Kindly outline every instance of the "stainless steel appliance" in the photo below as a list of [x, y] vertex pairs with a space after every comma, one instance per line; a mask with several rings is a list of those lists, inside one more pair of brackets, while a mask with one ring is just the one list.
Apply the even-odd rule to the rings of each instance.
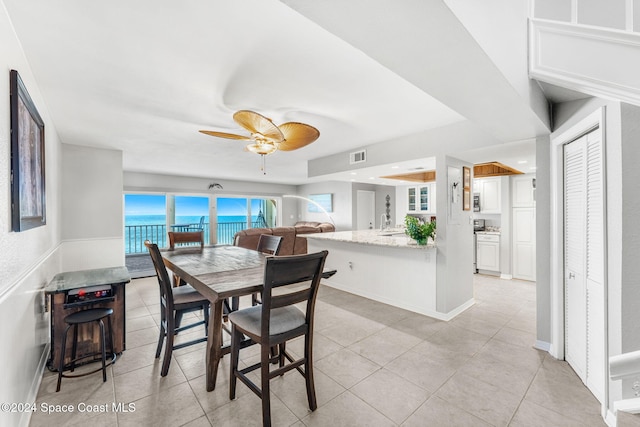
[[[473, 272], [474, 274], [478, 272], [477, 265], [477, 236], [476, 232], [485, 230], [485, 219], [474, 219], [474, 228], [473, 251]], [[474, 198], [475, 199], [475, 195]]]

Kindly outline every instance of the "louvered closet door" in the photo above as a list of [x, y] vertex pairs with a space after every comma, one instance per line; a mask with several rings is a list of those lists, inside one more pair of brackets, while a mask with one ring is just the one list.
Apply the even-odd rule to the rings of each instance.
[[584, 383], [586, 376], [586, 288], [583, 274], [585, 258], [585, 235], [584, 231], [586, 222], [585, 213], [586, 197], [585, 156], [586, 136], [564, 146], [564, 227], [565, 237], [564, 241], [565, 299], [565, 358]]
[[564, 146], [564, 164], [565, 288], [565, 358], [583, 381], [601, 402], [604, 395], [605, 374], [604, 335], [605, 322], [604, 313], [604, 220], [603, 163], [601, 136], [601, 131], [598, 129]]

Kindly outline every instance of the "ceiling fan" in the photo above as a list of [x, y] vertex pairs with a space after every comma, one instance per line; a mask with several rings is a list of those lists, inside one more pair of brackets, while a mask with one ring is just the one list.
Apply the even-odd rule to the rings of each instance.
[[248, 135], [241, 135], [215, 131], [200, 130], [200, 132], [208, 135], [223, 138], [250, 141], [252, 142], [246, 146], [246, 150], [261, 155], [263, 160], [262, 171], [266, 174], [263, 157], [278, 150], [285, 151], [292, 151], [303, 147], [315, 141], [320, 135], [319, 131], [314, 127], [303, 123], [295, 122], [289, 122], [279, 125], [275, 125], [270, 119], [250, 110], [240, 110], [233, 114], [234, 121], [251, 133]]

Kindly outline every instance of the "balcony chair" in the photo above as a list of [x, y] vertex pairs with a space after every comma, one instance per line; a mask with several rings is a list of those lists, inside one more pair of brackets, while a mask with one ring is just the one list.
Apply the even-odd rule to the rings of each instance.
[[[159, 284], [161, 308], [160, 312], [161, 316], [160, 333], [155, 357], [159, 358], [164, 342], [165, 350], [161, 372], [161, 376], [166, 376], [168, 372], [173, 350], [178, 349], [202, 342], [206, 342], [208, 333], [209, 311], [210, 302], [189, 285], [182, 286], [175, 288], [171, 286], [168, 273], [157, 245], [147, 240], [143, 243], [148, 249], [156, 271]], [[204, 324], [205, 332], [204, 337], [174, 345], [174, 337], [178, 332], [195, 327]], [[180, 326], [183, 313], [203, 310], [204, 320], [195, 322], [184, 326]]]
[[[313, 411], [317, 408], [313, 374], [312, 355], [314, 308], [327, 251], [323, 251], [318, 253], [267, 258], [265, 266], [263, 300], [262, 304], [233, 312], [228, 315], [232, 326], [230, 385], [229, 387], [230, 399], [235, 399], [237, 378], [262, 399], [262, 410], [263, 426], [271, 426], [270, 409], [270, 379], [281, 375], [294, 368], [305, 378], [309, 408]], [[260, 346], [260, 362], [243, 369], [238, 369], [240, 345], [245, 335]], [[300, 336], [304, 336], [304, 356], [295, 361], [286, 351], [286, 342]], [[251, 381], [247, 374], [260, 368], [260, 387]], [[270, 356], [272, 346], [278, 346], [279, 350], [277, 356]], [[306, 301], [306, 308], [304, 312], [295, 305]], [[270, 372], [270, 363], [279, 363], [279, 367]], [[274, 288], [278, 288], [278, 295], [273, 295]], [[285, 358], [289, 363], [285, 366]]]
[[194, 225], [192, 228], [191, 226], [185, 229], [184, 231], [197, 231], [204, 230], [204, 222], [205, 216], [201, 216], [199, 223], [200, 224]]

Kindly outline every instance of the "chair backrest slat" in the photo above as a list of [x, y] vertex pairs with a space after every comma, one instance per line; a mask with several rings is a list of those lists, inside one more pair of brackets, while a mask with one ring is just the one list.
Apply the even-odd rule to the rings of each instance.
[[[308, 287], [305, 287], [304, 289], [282, 295], [272, 295], [271, 308], [273, 309], [286, 306], [296, 304], [308, 300], [310, 291]], [[312, 283], [307, 282], [309, 287]]]

